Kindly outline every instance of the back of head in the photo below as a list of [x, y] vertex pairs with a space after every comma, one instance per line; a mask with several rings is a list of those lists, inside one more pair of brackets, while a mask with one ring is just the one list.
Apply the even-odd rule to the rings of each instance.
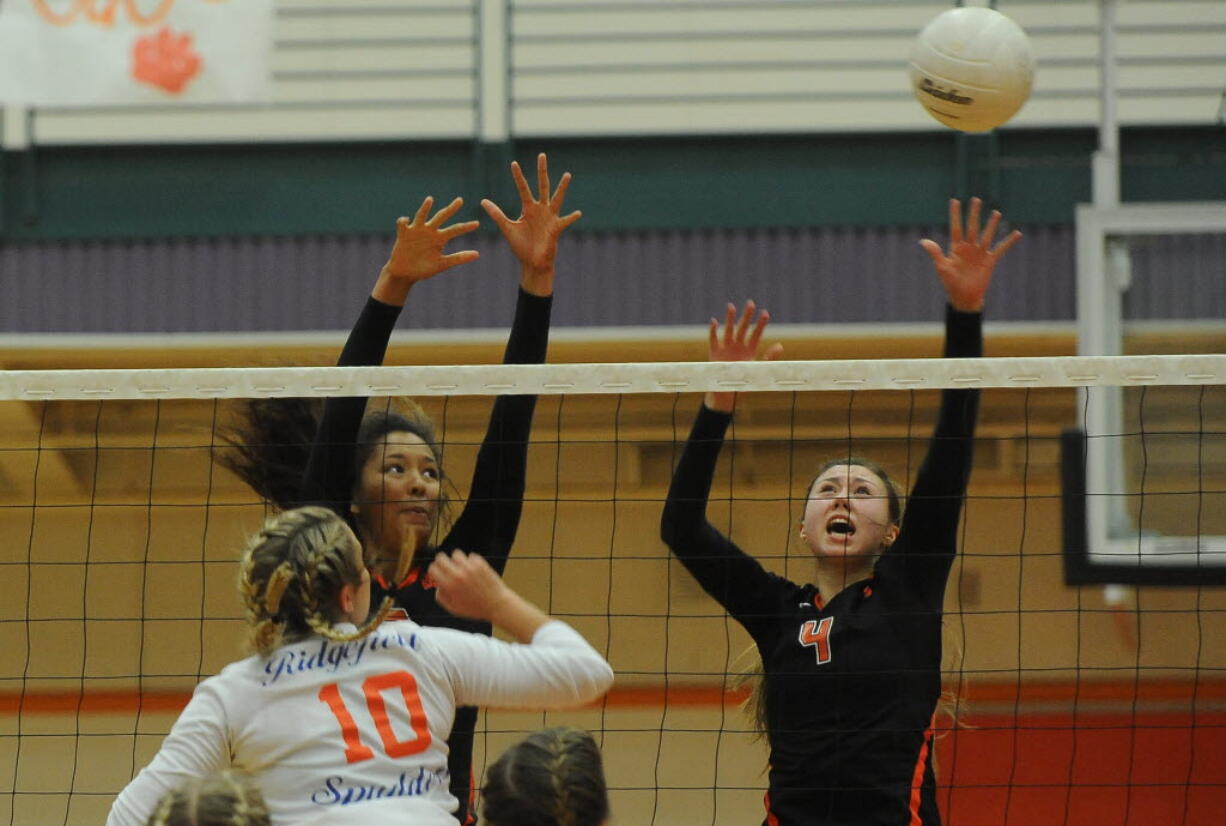
[[484, 818], [492, 826], [598, 826], [607, 820], [609, 813], [608, 792], [599, 748], [589, 733], [576, 728], [560, 727], [537, 731], [508, 749], [489, 767], [482, 793]]
[[390, 601], [386, 599], [378, 612], [354, 632], [342, 632], [332, 627], [337, 600], [343, 586], [360, 584], [363, 568], [357, 541], [344, 521], [331, 510], [316, 505], [283, 511], [270, 517], [261, 531], [250, 542], [240, 564], [239, 589], [244, 601], [251, 634], [250, 647], [260, 654], [266, 654], [286, 642], [316, 634], [338, 641], [359, 638], [377, 627], [390, 609]]
[[164, 794], [148, 821], [146, 826], [270, 826], [269, 814], [262, 795], [246, 775], [233, 771], [225, 771], [194, 779]]

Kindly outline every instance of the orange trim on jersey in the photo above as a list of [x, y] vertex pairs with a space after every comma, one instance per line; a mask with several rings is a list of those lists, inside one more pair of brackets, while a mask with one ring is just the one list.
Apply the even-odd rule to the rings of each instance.
[[417, 567], [414, 567], [409, 570], [404, 579], [393, 588], [389, 584], [386, 578], [380, 573], [376, 573], [374, 579], [377, 585], [385, 591], [396, 590], [400, 590], [414, 584], [420, 577], [422, 580], [422, 587], [425, 589], [430, 589], [435, 587], [435, 582], [427, 575], [423, 579], [421, 569]]
[[470, 778], [468, 797], [468, 804], [464, 822], [464, 826], [475, 826], [476, 822], [475, 815], [475, 811], [477, 796], [477, 785], [474, 771], [470, 769]]
[[911, 815], [908, 826], [924, 826], [919, 811], [922, 799], [922, 790], [924, 773], [929, 755], [929, 748], [933, 734], [933, 722], [931, 721], [924, 734], [923, 743], [918, 756], [913, 774], [909, 810]]

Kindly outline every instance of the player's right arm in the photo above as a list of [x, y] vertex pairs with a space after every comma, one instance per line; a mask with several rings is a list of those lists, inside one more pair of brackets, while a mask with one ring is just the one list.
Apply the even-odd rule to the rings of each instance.
[[[413, 286], [453, 267], [476, 259], [479, 254], [472, 250], [443, 254], [443, 246], [451, 240], [478, 227], [476, 220], [443, 227], [463, 204], [458, 197], [431, 218], [432, 198], [427, 197], [413, 218], [400, 217], [396, 226], [397, 237], [388, 260], [381, 269], [375, 285], [339, 357], [338, 366], [378, 365], [383, 362], [393, 329]], [[366, 397], [335, 397], [325, 401], [316, 437], [313, 443], [302, 483], [303, 501], [326, 505], [347, 519], [356, 470], [353, 465], [354, 445], [366, 407]]]
[[455, 551], [449, 554], [438, 553], [428, 572], [434, 582], [439, 604], [455, 615], [488, 622], [510, 635], [517, 643], [510, 644], [481, 635], [446, 629], [429, 630], [439, 640], [438, 653], [451, 677], [457, 705], [492, 705], [521, 708], [551, 708], [570, 707], [593, 701], [606, 692], [614, 680], [610, 665], [570, 626], [553, 619], [509, 587], [480, 555]]
[[[706, 512], [717, 461], [735, 404], [735, 393], [708, 393], [698, 414], [672, 478], [661, 520], [661, 537], [674, 554], [707, 592], [752, 633], [779, 580], [764, 570], [760, 564], [717, 530], [707, 519]], [[709, 355], [711, 361], [745, 361], [754, 359], [769, 316], [765, 311], [754, 322], [754, 302], [748, 302], [738, 322], [735, 306], [728, 305], [723, 333], [713, 318], [709, 332]], [[776, 345], [766, 351], [765, 359], [776, 358], [782, 348]]]

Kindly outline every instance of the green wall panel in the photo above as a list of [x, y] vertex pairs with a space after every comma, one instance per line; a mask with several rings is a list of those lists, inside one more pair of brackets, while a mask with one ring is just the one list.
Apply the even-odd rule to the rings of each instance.
[[[1077, 204], [1090, 199], [1090, 158], [1096, 139], [1093, 130], [1004, 131], [996, 135], [960, 137], [951, 132], [802, 136], [762, 136], [557, 140], [486, 146], [463, 142], [350, 143], [331, 145], [48, 147], [4, 154], [0, 168], [0, 231], [7, 240], [213, 235], [267, 235], [388, 232], [395, 217], [413, 210], [426, 193], [444, 200], [458, 194], [471, 200], [466, 212], [479, 218], [474, 200], [489, 195], [509, 210], [516, 199], [505, 166], [515, 156], [531, 171], [536, 151], [548, 151], [555, 179], [566, 168], [576, 175], [567, 206], [585, 211], [584, 229], [678, 229], [735, 227], [922, 224], [943, 221], [945, 197], [975, 193], [1006, 206], [1015, 223], [1068, 223]], [[1125, 200], [1226, 200], [1226, 127], [1125, 130], [1123, 192]]]

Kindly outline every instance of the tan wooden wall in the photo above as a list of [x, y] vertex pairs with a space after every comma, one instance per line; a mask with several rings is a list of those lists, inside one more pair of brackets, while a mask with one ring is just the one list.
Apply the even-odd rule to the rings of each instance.
[[[237, 481], [207, 459], [229, 405], [205, 402], [1, 404], [0, 523], [5, 538], [0, 581], [0, 693], [37, 698], [92, 692], [182, 691], [243, 653], [234, 578], [236, 553], [263, 510]], [[756, 806], [760, 754], [732, 709], [660, 706], [662, 685], [716, 685], [737, 668], [747, 639], [671, 559], [658, 537], [658, 519], [673, 460], [699, 400], [690, 395], [545, 398], [537, 407], [525, 515], [507, 578], [528, 596], [578, 626], [615, 664], [621, 689], [645, 687], [635, 707], [582, 713], [568, 718], [609, 732], [610, 764], [634, 778], [645, 750], [666, 755], [664, 780], [694, 768], [672, 752], [709, 755], [709, 738], [732, 755], [711, 772], [750, 813]], [[1071, 391], [985, 391], [962, 547], [947, 599], [950, 680], [973, 700], [987, 685], [1210, 680], [1226, 663], [1222, 626], [1226, 595], [1214, 590], [1146, 588], [1134, 596], [1140, 610], [1121, 625], [1097, 588], [1068, 588], [1062, 582], [1056, 434], [1076, 419]], [[805, 486], [820, 458], [847, 448], [880, 458], [900, 481], [915, 471], [933, 417], [934, 393], [756, 394], [745, 399], [714, 493], [713, 520], [772, 568], [806, 580], [812, 564], [794, 537]], [[74, 788], [71, 822], [88, 822], [151, 752], [172, 716], [144, 714], [135, 746], [133, 714], [101, 715], [14, 718], [12, 702], [0, 720], [0, 766], [16, 766], [21, 806], [44, 799], [62, 807]], [[0, 354], [6, 366], [96, 366], [285, 361], [286, 352], [141, 353], [97, 351], [64, 357], [16, 352]], [[429, 400], [447, 448], [445, 462], [462, 495], [489, 408], [489, 399]], [[793, 357], [934, 355], [940, 342], [927, 334], [895, 339], [788, 340]], [[701, 343], [677, 342], [557, 343], [551, 356], [558, 361], [701, 358]], [[1187, 490], [1196, 483], [1185, 445], [1154, 450], [1147, 472], [1147, 490]], [[1147, 425], [1188, 426], [1196, 394], [1150, 390]], [[1066, 336], [990, 336], [988, 354], [1070, 352]], [[397, 349], [392, 362], [497, 360], [497, 346], [473, 345], [446, 352]], [[1226, 453], [1217, 444], [1200, 455], [1204, 490], [1226, 490]], [[1200, 496], [1201, 531], [1226, 534], [1222, 493]], [[1151, 339], [1144, 348], [1222, 349], [1213, 337]], [[1211, 391], [1203, 408], [1210, 430], [1226, 422], [1226, 393]], [[494, 731], [539, 725], [545, 716], [490, 716]], [[1167, 510], [1150, 526], [1179, 531], [1190, 519], [1186, 506]], [[335, 347], [289, 353], [298, 362], [331, 361]], [[688, 714], [703, 721], [687, 741]], [[684, 812], [685, 793], [666, 803]], [[491, 751], [512, 734], [494, 736]]]

